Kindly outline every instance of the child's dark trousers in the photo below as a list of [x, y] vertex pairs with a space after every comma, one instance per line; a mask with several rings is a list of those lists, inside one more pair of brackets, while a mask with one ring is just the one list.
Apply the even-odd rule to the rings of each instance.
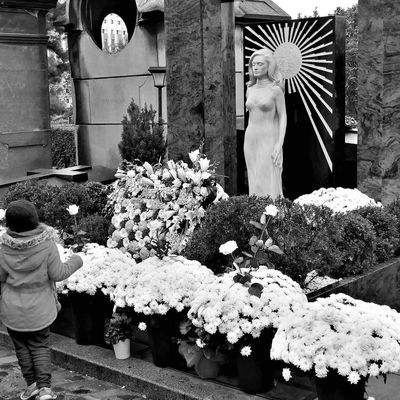
[[16, 351], [16, 355], [21, 369], [22, 374], [28, 386], [36, 382], [38, 388], [47, 387], [51, 387], [51, 357], [49, 344], [50, 328], [48, 327], [39, 331], [31, 332], [19, 332], [8, 329], [8, 333], [12, 340]]

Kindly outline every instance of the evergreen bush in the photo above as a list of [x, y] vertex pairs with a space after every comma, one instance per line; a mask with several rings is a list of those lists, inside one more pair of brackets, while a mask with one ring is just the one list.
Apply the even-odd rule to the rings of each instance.
[[270, 258], [276, 268], [297, 282], [302, 286], [308, 273], [315, 270], [320, 276], [331, 275], [331, 273], [341, 266], [341, 256], [340, 251], [336, 245], [341, 240], [341, 231], [334, 218], [333, 213], [329, 208], [311, 205], [302, 206], [294, 203], [286, 205], [278, 202], [278, 206], [283, 216], [276, 221], [269, 233], [276, 244], [283, 251], [283, 255], [271, 253]]
[[52, 126], [50, 138], [52, 159], [52, 166], [58, 168], [67, 168], [76, 165], [76, 145], [75, 140], [76, 130], [76, 126], [70, 125], [62, 125], [53, 127]]
[[[386, 210], [397, 218], [397, 222], [396, 227], [398, 233], [400, 236], [400, 198], [396, 198], [390, 203], [385, 207]], [[400, 255], [400, 242], [394, 254], [396, 256]]]
[[382, 262], [387, 260], [395, 254], [400, 245], [400, 233], [398, 229], [399, 222], [397, 216], [392, 213], [387, 209], [383, 207], [375, 207], [369, 206], [353, 211], [368, 220], [373, 226], [376, 236], [376, 248], [375, 253], [377, 262]]
[[141, 110], [136, 104], [133, 99], [128, 107], [127, 112], [122, 121], [123, 128], [122, 139], [118, 146], [121, 156], [124, 160], [131, 161], [140, 160], [142, 163], [146, 161], [151, 164], [155, 164], [161, 161], [165, 154], [166, 148], [166, 143], [163, 134], [163, 127], [154, 121], [156, 112], [151, 105], [148, 109], [146, 104]]
[[236, 240], [240, 250], [245, 250], [250, 246], [248, 242], [251, 236], [259, 233], [256, 227], [250, 224], [251, 220], [259, 221], [261, 215], [267, 205], [272, 203], [271, 199], [267, 197], [247, 196], [234, 196], [213, 205], [206, 210], [205, 216], [199, 228], [195, 230], [190, 241], [182, 254], [189, 259], [198, 260], [216, 273], [224, 272], [229, 265], [229, 259], [219, 252], [219, 246], [230, 240]]
[[[50, 185], [44, 181], [32, 180], [12, 185], [5, 194], [3, 201], [3, 206], [5, 209], [10, 202], [19, 199], [25, 199], [30, 201], [36, 206], [40, 221], [53, 227], [67, 232], [71, 230], [72, 218], [66, 209], [70, 204], [76, 204], [79, 208], [78, 221], [94, 214], [102, 215], [107, 199], [107, 187], [99, 183], [89, 182], [84, 184], [70, 183], [60, 187]], [[99, 231], [103, 228], [99, 227]]]
[[330, 276], [337, 278], [342, 278], [363, 273], [373, 266], [376, 262], [376, 250], [377, 240], [375, 230], [373, 224], [365, 218], [360, 215], [356, 212], [351, 212], [343, 214], [337, 214], [335, 217], [337, 225], [342, 229], [340, 241], [336, 245], [339, 251], [341, 262], [340, 266], [330, 271]]

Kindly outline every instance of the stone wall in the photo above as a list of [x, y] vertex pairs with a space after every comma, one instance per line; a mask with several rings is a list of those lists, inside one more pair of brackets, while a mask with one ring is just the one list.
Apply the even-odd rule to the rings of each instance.
[[51, 151], [49, 141], [50, 130], [47, 54], [47, 41], [45, 16], [48, 10], [56, 5], [56, 0], [27, 1], [11, 0], [3, 0], [0, 5], [0, 52], [1, 56], [0, 69], [0, 183], [4, 183], [14, 178], [26, 175], [27, 171], [36, 168], [51, 168]]
[[359, 93], [358, 108], [359, 116], [358, 167], [358, 188], [368, 195], [385, 203], [400, 195], [400, 49], [400, 2], [391, 0], [359, 0]]

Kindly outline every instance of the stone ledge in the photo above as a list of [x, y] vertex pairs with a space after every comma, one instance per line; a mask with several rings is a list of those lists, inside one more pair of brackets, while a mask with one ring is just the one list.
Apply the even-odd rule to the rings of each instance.
[[[173, 369], [157, 367], [151, 363], [135, 358], [124, 360], [116, 360], [112, 351], [96, 346], [78, 346], [73, 339], [52, 333], [51, 337], [52, 359], [55, 364], [64, 368], [88, 375], [98, 379], [111, 382], [120, 386], [124, 386], [129, 390], [143, 392], [151, 399], [161, 400], [259, 400], [264, 399], [277, 400], [277, 397], [262, 397], [255, 395], [248, 395], [237, 389], [207, 380], [202, 380], [190, 374]], [[0, 345], [12, 346], [11, 341], [4, 327], [0, 325]]]

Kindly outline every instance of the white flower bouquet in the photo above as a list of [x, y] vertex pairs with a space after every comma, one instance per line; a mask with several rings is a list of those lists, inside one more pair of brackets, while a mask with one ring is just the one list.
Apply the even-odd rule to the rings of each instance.
[[[136, 267], [136, 262], [129, 254], [125, 254], [117, 249], [110, 249], [95, 243], [89, 243], [84, 247], [85, 252], [79, 253], [83, 260], [83, 266], [77, 271], [64, 281], [57, 283], [57, 291], [66, 295], [70, 291], [94, 295], [99, 288], [104, 294], [110, 295], [121, 279], [130, 274], [130, 271]], [[63, 261], [67, 260], [70, 253], [59, 245], [60, 256]]]
[[[334, 294], [327, 298], [319, 298], [315, 302], [306, 304], [299, 308], [288, 318], [281, 321], [272, 343], [271, 354], [271, 359], [278, 359], [306, 371], [314, 370], [316, 377], [325, 378], [329, 371], [334, 371], [347, 378], [350, 383], [355, 384], [362, 378], [398, 371], [400, 367], [400, 314], [389, 307], [354, 299], [344, 294]], [[286, 370], [285, 375], [287, 379], [291, 374]]]
[[[303, 307], [307, 300], [305, 295], [298, 284], [280, 272], [262, 266], [256, 270], [251, 272], [252, 276], [251, 283], [260, 285], [260, 293], [254, 296], [248, 291], [249, 282], [245, 284], [238, 282], [234, 282], [235, 271], [217, 277], [213, 283], [201, 286], [193, 300], [188, 316], [192, 323], [199, 335], [200, 341], [195, 342], [201, 347], [212, 343], [214, 334], [222, 335], [228, 348], [233, 348], [242, 338], [247, 337], [258, 338], [263, 330], [267, 328], [278, 327], [282, 319], [298, 307]], [[243, 352], [250, 354], [252, 348], [244, 348]]]
[[167, 167], [153, 166], [146, 162], [142, 166], [131, 164], [127, 171], [119, 170], [116, 176], [120, 178], [115, 183], [109, 201], [113, 211], [112, 223], [114, 230], [107, 243], [109, 248], [119, 248], [124, 252], [129, 252], [136, 259], [142, 260], [158, 254], [156, 248], [161, 247], [164, 254], [178, 254], [183, 250], [195, 228], [200, 222], [204, 216], [206, 203], [215, 202], [227, 197], [221, 186], [216, 183], [214, 177], [214, 171], [208, 159], [197, 150], [189, 154], [193, 167], [182, 161], [168, 161]]
[[169, 310], [174, 309], [178, 312], [190, 307], [195, 291], [203, 284], [207, 285], [215, 279], [213, 272], [201, 264], [197, 261], [188, 260], [182, 256], [166, 256], [162, 259], [152, 257], [136, 265], [136, 273], [130, 278], [116, 287], [112, 297], [118, 307], [132, 307], [136, 313], [147, 315], [159, 314], [164, 316]]
[[294, 202], [301, 205], [308, 205], [325, 206], [331, 209], [335, 213], [344, 213], [363, 207], [367, 206], [382, 207], [382, 204], [364, 194], [357, 189], [341, 188], [342, 187], [335, 188], [329, 187], [331, 188], [323, 188], [316, 190], [309, 194], [303, 195], [296, 199]]

